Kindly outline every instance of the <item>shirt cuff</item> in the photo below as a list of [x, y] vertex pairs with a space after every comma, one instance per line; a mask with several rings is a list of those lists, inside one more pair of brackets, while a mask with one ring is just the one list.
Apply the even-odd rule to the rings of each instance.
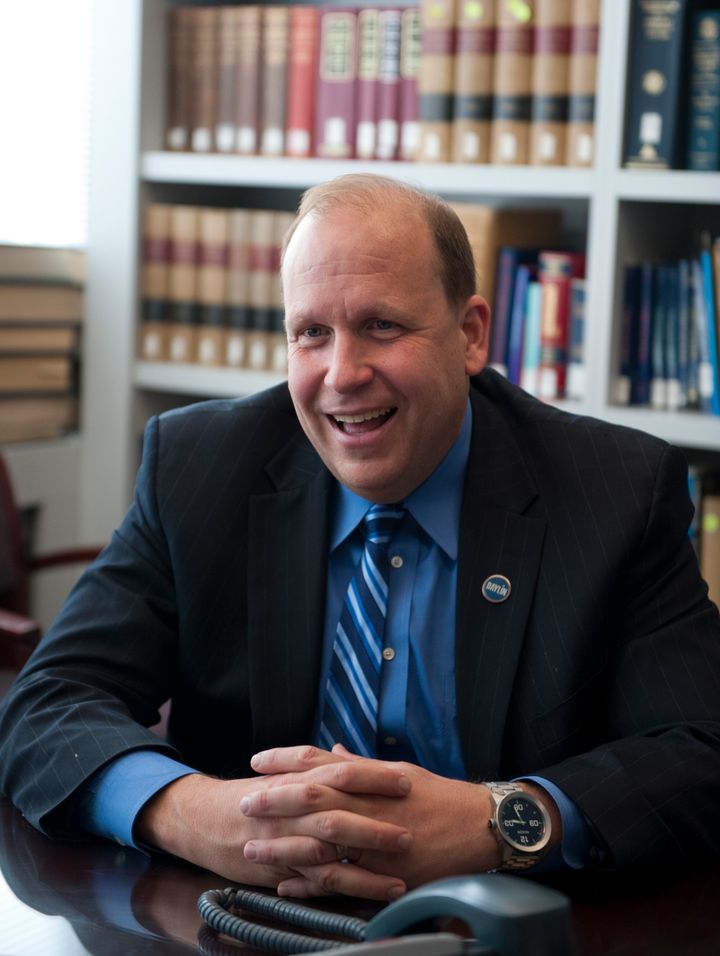
[[527, 776], [520, 779], [536, 783], [548, 792], [557, 805], [561, 817], [563, 830], [561, 845], [533, 868], [533, 872], [548, 872], [566, 867], [580, 869], [598, 865], [602, 855], [598, 839], [591, 825], [578, 806], [557, 786], [541, 776]]
[[107, 838], [123, 845], [146, 850], [134, 840], [133, 829], [137, 815], [149, 799], [170, 783], [179, 778], [198, 771], [162, 754], [149, 750], [141, 750], [129, 753], [117, 758], [97, 772], [86, 782], [79, 793], [74, 813], [74, 821], [77, 826], [87, 832]]

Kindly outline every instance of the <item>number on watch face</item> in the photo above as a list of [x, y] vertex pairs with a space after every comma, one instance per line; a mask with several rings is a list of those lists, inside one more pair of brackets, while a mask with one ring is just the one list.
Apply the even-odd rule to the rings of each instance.
[[505, 798], [499, 809], [498, 819], [503, 832], [507, 838], [520, 847], [531, 849], [541, 842], [545, 834], [545, 821], [539, 807], [532, 801], [516, 795], [512, 795]]

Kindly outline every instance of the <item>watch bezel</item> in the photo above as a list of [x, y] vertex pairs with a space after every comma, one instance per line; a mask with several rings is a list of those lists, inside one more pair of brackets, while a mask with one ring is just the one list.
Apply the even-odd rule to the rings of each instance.
[[[496, 831], [500, 834], [502, 839], [512, 850], [514, 854], [530, 857], [536, 857], [544, 851], [551, 839], [551, 819], [548, 812], [540, 800], [525, 790], [518, 788], [503, 795], [496, 804], [494, 818]], [[517, 842], [508, 833], [503, 825], [501, 816], [502, 810], [506, 803], [517, 800], [519, 798], [524, 800], [536, 807], [543, 819], [544, 829], [542, 838], [531, 847]]]

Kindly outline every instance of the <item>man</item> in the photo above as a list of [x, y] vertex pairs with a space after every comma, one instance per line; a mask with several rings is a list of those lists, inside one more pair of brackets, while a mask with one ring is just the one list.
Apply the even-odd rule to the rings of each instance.
[[[690, 513], [683, 456], [660, 440], [545, 407], [486, 369], [489, 309], [475, 290], [472, 257], [462, 225], [444, 203], [389, 180], [361, 174], [309, 190], [286, 242], [282, 266], [289, 351], [288, 384], [244, 400], [205, 403], [149, 422], [134, 503], [105, 553], [85, 575], [6, 702], [0, 723], [0, 785], [34, 824], [53, 834], [85, 830], [168, 851], [239, 881], [268, 885], [298, 897], [334, 891], [388, 900], [426, 879], [499, 867], [674, 865], [719, 854], [713, 808], [720, 804], [720, 626], [686, 534]], [[379, 685], [368, 689], [357, 669], [366, 634], [382, 638]], [[371, 619], [364, 603], [344, 618], [368, 559], [381, 617]], [[167, 697], [173, 700], [167, 744], [146, 730]], [[379, 513], [396, 528], [378, 544], [362, 527]], [[377, 758], [362, 756], [367, 717]]]

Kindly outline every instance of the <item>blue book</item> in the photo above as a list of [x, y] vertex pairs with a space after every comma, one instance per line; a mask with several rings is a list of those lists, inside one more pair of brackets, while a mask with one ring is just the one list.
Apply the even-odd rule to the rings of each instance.
[[523, 347], [525, 327], [527, 296], [528, 287], [531, 280], [535, 277], [537, 270], [535, 265], [519, 265], [516, 271], [513, 294], [508, 346], [508, 368], [507, 377], [513, 384], [520, 384], [523, 359]]
[[524, 390], [535, 396], [539, 394], [539, 384], [538, 380], [541, 356], [541, 313], [542, 289], [538, 280], [532, 280], [528, 283], [526, 302], [525, 331], [523, 344], [522, 365], [520, 384]]
[[679, 352], [679, 320], [680, 316], [679, 297], [679, 280], [677, 263], [668, 264], [665, 282], [667, 299], [666, 314], [665, 340], [664, 344], [665, 350], [666, 392], [666, 406], [668, 410], [675, 411], [682, 407], [682, 391], [680, 377]]
[[708, 325], [708, 315], [705, 298], [703, 272], [699, 258], [691, 261], [691, 278], [694, 321], [697, 339], [698, 359], [698, 383], [699, 405], [701, 411], [712, 413], [713, 395], [715, 390], [714, 375], [710, 354], [710, 341]]
[[710, 367], [711, 385], [710, 410], [713, 415], [720, 415], [720, 373], [717, 324], [715, 308], [715, 294], [712, 259], [710, 249], [703, 249], [700, 254], [700, 266], [702, 273], [702, 289], [706, 320], [706, 330], [708, 346], [707, 353], [708, 362]]
[[509, 342], [516, 274], [518, 266], [537, 262], [538, 249], [522, 249], [514, 247], [503, 247], [499, 250], [491, 332], [489, 362], [490, 366], [504, 375], [508, 376]]
[[621, 325], [619, 335], [618, 374], [615, 386], [614, 402], [619, 405], [628, 405], [631, 401], [632, 382], [637, 361], [637, 338], [639, 323], [639, 309], [642, 268], [639, 264], [627, 263], [623, 271], [623, 287], [621, 313]]
[[569, 399], [578, 400], [583, 400], [586, 394], [584, 343], [585, 333], [586, 280], [582, 278], [572, 278], [570, 288], [570, 308], [566, 394]]
[[652, 312], [651, 353], [650, 406], [660, 410], [667, 408], [667, 397], [668, 377], [666, 365], [666, 341], [668, 318], [668, 266], [664, 264], [656, 264], [654, 272], [654, 288]]
[[652, 337], [653, 307], [655, 290], [654, 285], [654, 265], [650, 262], [643, 262], [640, 268], [640, 285], [636, 316], [636, 330], [633, 335], [636, 345], [636, 355], [632, 371], [631, 388], [631, 405], [648, 405], [650, 400], [650, 390], [652, 374]]
[[679, 387], [679, 408], [686, 408], [692, 407], [693, 396], [691, 392], [690, 347], [691, 337], [690, 333], [691, 315], [689, 300], [690, 274], [690, 267], [688, 259], [680, 259], [677, 264], [677, 356]]
[[688, 122], [686, 156], [686, 167], [691, 170], [708, 171], [720, 171], [720, 10], [694, 10], [691, 20], [689, 43]]

